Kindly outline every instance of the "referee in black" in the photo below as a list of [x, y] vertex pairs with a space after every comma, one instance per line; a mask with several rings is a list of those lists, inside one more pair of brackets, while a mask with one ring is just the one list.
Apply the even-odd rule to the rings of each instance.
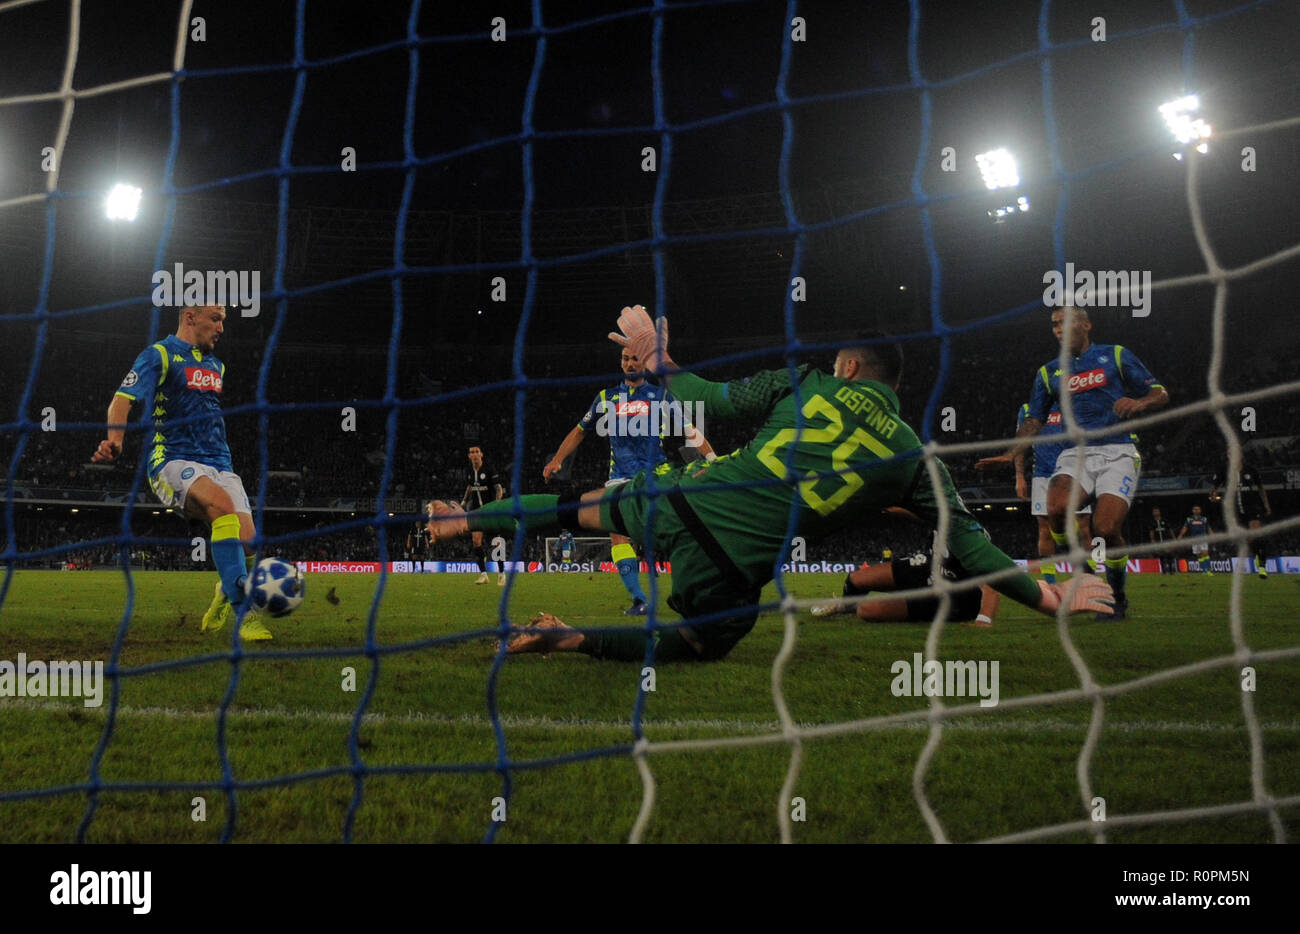
[[[1251, 529], [1261, 528], [1264, 519], [1271, 517], [1272, 513], [1264, 485], [1256, 469], [1243, 460], [1239, 474], [1236, 498], [1236, 509], [1239, 522]], [[1250, 543], [1254, 551], [1258, 576], [1262, 579], [1267, 579], [1267, 557], [1263, 540], [1255, 537]], [[1211, 501], [1220, 502], [1227, 485], [1230, 468], [1226, 467], [1212, 478]], [[1224, 505], [1225, 514], [1228, 507]]]
[[[1151, 527], [1149, 533], [1149, 541], [1154, 544], [1159, 544], [1173, 541], [1175, 537], [1172, 528], [1163, 520], [1160, 507], [1153, 507], [1152, 512]], [[1177, 572], [1175, 561], [1172, 555], [1163, 551], [1158, 554], [1162, 574], [1172, 574]]]

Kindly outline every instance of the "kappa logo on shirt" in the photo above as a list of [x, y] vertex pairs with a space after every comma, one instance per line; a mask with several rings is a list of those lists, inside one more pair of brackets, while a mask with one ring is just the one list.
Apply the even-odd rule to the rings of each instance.
[[187, 388], [202, 391], [213, 391], [221, 394], [223, 386], [222, 376], [216, 371], [198, 367], [186, 367], [185, 371]]
[[1107, 378], [1104, 369], [1098, 368], [1089, 371], [1072, 375], [1069, 379], [1067, 385], [1069, 392], [1074, 393], [1082, 392], [1107, 386]]

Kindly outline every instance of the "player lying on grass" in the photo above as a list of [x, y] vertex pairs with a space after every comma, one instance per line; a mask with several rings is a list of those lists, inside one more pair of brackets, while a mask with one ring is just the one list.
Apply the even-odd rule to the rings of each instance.
[[[165, 506], [181, 508], [189, 515], [210, 524], [212, 557], [220, 575], [212, 603], [202, 619], [201, 630], [219, 630], [239, 614], [245, 598], [244, 584], [253, 556], [245, 544], [256, 535], [250, 504], [239, 476], [234, 473], [220, 406], [225, 367], [212, 353], [224, 330], [225, 308], [218, 305], [181, 308], [177, 333], [141, 351], [109, 405], [107, 438], [101, 441], [91, 460], [96, 463], [113, 462], [122, 455], [125, 427], [133, 404], [141, 401], [152, 406], [153, 444], [148, 450], [148, 477], [153, 492]], [[251, 611], [243, 617], [239, 634], [244, 641], [269, 640], [273, 636]], [[196, 419], [178, 426], [168, 423], [185, 418]]]
[[[797, 507], [795, 532], [811, 543], [835, 532], [873, 520], [886, 507], [903, 506], [933, 527], [938, 525], [941, 505], [921, 454], [921, 443], [899, 415], [896, 391], [902, 371], [901, 346], [870, 344], [877, 336], [864, 336], [862, 345], [840, 350], [831, 375], [810, 366], [761, 372], [748, 379], [717, 383], [678, 370], [668, 354], [667, 320], [652, 323], [642, 306], [624, 308], [611, 339], [632, 351], [648, 372], [663, 372], [675, 398], [702, 404], [711, 419], [761, 417], [765, 423], [748, 446], [701, 466], [698, 461], [659, 475], [642, 471], [628, 484], [583, 494], [579, 503], [551, 495], [521, 496], [528, 534], [557, 532], [575, 508], [581, 528], [616, 532], [653, 545], [654, 556], [670, 558], [674, 569], [668, 605], [688, 621], [685, 626], [656, 631], [655, 662], [721, 659], [754, 627], [761, 590], [772, 578], [775, 560], [784, 552], [791, 507]], [[645, 657], [646, 634], [640, 627], [612, 633], [570, 629], [549, 615], [511, 642], [512, 652], [575, 650], [600, 658], [639, 660]], [[949, 515], [947, 549], [974, 575], [1015, 568], [1014, 562], [994, 546], [959, 497], [945, 467], [935, 461], [943, 504]], [[995, 589], [1030, 607], [1052, 615], [1065, 600], [1071, 612], [1107, 610], [1110, 588], [1094, 576], [1052, 586], [1021, 572], [995, 582]], [[451, 503], [430, 502], [428, 532], [436, 540], [473, 532], [514, 533], [513, 502], [501, 501], [467, 514]], [[717, 618], [701, 623], [693, 621], [706, 614]]]
[[[918, 552], [910, 556], [894, 558], [891, 562], [859, 568], [845, 578], [842, 599], [815, 605], [810, 610], [814, 617], [854, 614], [860, 619], [871, 622], [931, 622], [938, 616], [940, 601], [938, 595], [889, 600], [853, 601], [874, 592], [885, 593], [903, 590], [917, 590], [933, 586], [932, 552]], [[1000, 595], [991, 587], [982, 585], [953, 592], [946, 620], [953, 622], [969, 622], [978, 627], [990, 627], [1000, 603]], [[941, 573], [946, 580], [954, 583], [972, 576], [949, 555], [941, 563]]]

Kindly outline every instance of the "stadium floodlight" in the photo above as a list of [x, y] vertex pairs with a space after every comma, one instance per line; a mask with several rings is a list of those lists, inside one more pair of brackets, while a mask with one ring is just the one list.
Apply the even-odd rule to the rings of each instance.
[[1003, 223], [1006, 219], [1019, 213], [1027, 213], [1030, 209], [1030, 202], [1027, 196], [1019, 196], [1014, 203], [1003, 204], [987, 211], [988, 216], [992, 217], [996, 223]]
[[137, 187], [119, 182], [109, 192], [105, 201], [105, 208], [107, 219], [115, 221], [134, 221], [137, 216], [142, 195], [142, 190]]
[[[1193, 94], [1161, 104], [1158, 109], [1172, 135], [1180, 144], [1187, 146], [1195, 143], [1196, 152], [1203, 154], [1208, 152], [1208, 141], [1212, 132], [1212, 127], [1196, 115], [1200, 108], [1199, 97]], [[1182, 160], [1182, 152], [1177, 152], [1173, 154], [1177, 160]]]
[[1016, 187], [1020, 181], [1014, 156], [1005, 147], [979, 154], [975, 157], [986, 188], [990, 190]]

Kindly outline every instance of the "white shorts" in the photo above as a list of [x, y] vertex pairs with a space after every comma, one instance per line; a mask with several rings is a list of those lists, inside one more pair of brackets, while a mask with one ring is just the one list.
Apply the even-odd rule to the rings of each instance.
[[1122, 498], [1126, 503], [1130, 503], [1135, 494], [1140, 473], [1140, 457], [1135, 446], [1130, 443], [1087, 446], [1082, 471], [1079, 467], [1078, 447], [1068, 447], [1060, 453], [1053, 478], [1060, 476], [1074, 477], [1079, 481], [1085, 498], [1107, 494]]
[[1204, 554], [1208, 554], [1209, 548], [1208, 543], [1194, 543], [1192, 545], [1192, 554], [1198, 556]]
[[[1031, 514], [1035, 516], [1047, 516], [1046, 500], [1050, 478], [1034, 476], [1031, 482]], [[1078, 514], [1092, 514], [1092, 504], [1087, 504], [1079, 507]]]
[[239, 476], [232, 472], [219, 470], [213, 467], [186, 460], [172, 460], [165, 463], [156, 476], [150, 479], [151, 488], [163, 505], [175, 508], [184, 508], [190, 487], [201, 477], [207, 477], [227, 492], [231, 499], [236, 513], [251, 513], [250, 503]]

